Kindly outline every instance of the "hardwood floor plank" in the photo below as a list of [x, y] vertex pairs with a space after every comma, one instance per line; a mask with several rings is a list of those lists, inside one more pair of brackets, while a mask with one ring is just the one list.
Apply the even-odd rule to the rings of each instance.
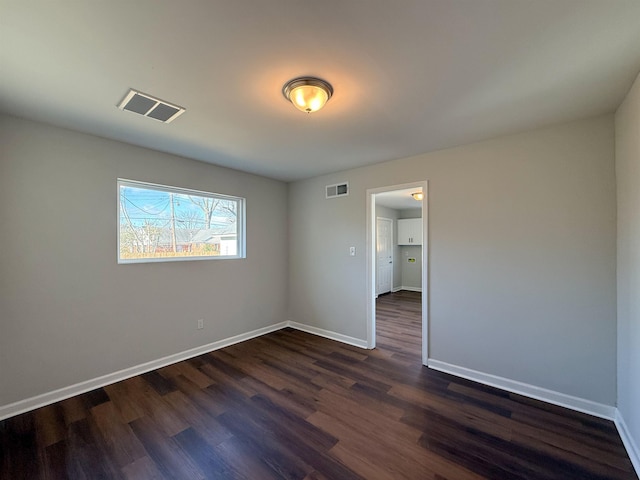
[[213, 415], [201, 408], [186, 395], [180, 391], [176, 391], [168, 394], [164, 397], [165, 401], [171, 406], [174, 411], [202, 437], [206, 440], [209, 445], [216, 446], [230, 438], [233, 435], [219, 423]]
[[204, 411], [215, 417], [225, 412], [226, 410], [226, 406], [212, 398], [208, 390], [199, 388], [199, 387], [186, 378], [179, 375], [173, 379], [177, 386], [180, 392], [184, 394], [197, 406]]
[[157, 425], [161, 428], [166, 435], [170, 437], [184, 430], [189, 427], [188, 423], [183, 420], [166, 402], [163, 398], [140, 377], [135, 377], [125, 381], [129, 387], [129, 395], [134, 398], [137, 405], [143, 413], [143, 416], [149, 417]]
[[88, 409], [81, 396], [75, 396], [59, 402], [59, 404], [62, 409], [64, 422], [67, 427], [76, 421], [84, 419], [88, 414]]
[[283, 478], [259, 457], [255, 455], [255, 451], [251, 442], [239, 437], [235, 436], [217, 446], [216, 449], [219, 455], [226, 459], [227, 462], [233, 465], [236, 469], [240, 478], [245, 478], [249, 480], [257, 479], [266, 480], [278, 480]]
[[[404, 438], [399, 432], [391, 436], [385, 430], [378, 431], [365, 437], [358, 432], [354, 432], [352, 426], [344, 422], [344, 418], [336, 418], [322, 412], [318, 412], [310, 417], [310, 421], [333, 434], [340, 439], [338, 446], [350, 454], [341, 459], [347, 466], [354, 469], [358, 468], [357, 459], [367, 462], [375, 466], [377, 471], [390, 473], [395, 478], [403, 478], [414, 479], [431, 478], [439, 472], [452, 474], [452, 478], [462, 480], [480, 480], [484, 478], [437, 455], [424, 451], [411, 439]], [[353, 464], [349, 460], [351, 456], [357, 461]]]
[[169, 393], [177, 390], [177, 388], [173, 382], [169, 379], [160, 374], [158, 371], [151, 371], [140, 376], [161, 396], [163, 396]]
[[172, 437], [198, 466], [205, 475], [207, 479], [218, 479], [222, 478], [229, 479], [238, 479], [242, 477], [236, 470], [232, 464], [228, 463], [224, 457], [219, 455], [215, 449], [192, 428], [189, 428]]
[[58, 442], [64, 439], [66, 434], [66, 427], [61, 410], [62, 407], [58, 404], [54, 404], [39, 409], [33, 412], [35, 420], [35, 427], [38, 433], [37, 437], [41, 447], [45, 448]]
[[434, 412], [444, 416], [456, 416], [463, 419], [467, 427], [479, 430], [509, 441], [512, 435], [512, 430], [511, 425], [508, 420], [502, 421], [503, 417], [492, 412], [470, 405], [459, 403], [444, 399], [436, 395], [424, 392], [413, 387], [404, 386], [396, 386], [390, 391], [390, 395], [396, 396], [407, 401], [415, 404], [426, 410]]
[[95, 407], [91, 410], [91, 414], [105, 442], [107, 449], [113, 456], [118, 466], [123, 467], [147, 455], [143, 446], [130, 428], [129, 424], [125, 422], [115, 406], [112, 402], [107, 402]]
[[172, 479], [185, 478], [201, 480], [205, 478], [204, 474], [190, 458], [186, 455], [173, 438], [166, 436], [162, 430], [149, 418], [144, 416], [131, 422], [130, 426], [143, 445], [149, 456], [154, 462], [159, 471], [167, 478]]
[[249, 415], [244, 414], [239, 411], [227, 411], [219, 417], [220, 422], [227, 428], [233, 432], [235, 437], [249, 449], [252, 455], [259, 459], [281, 478], [292, 480], [301, 479], [314, 470], [311, 466], [295, 455], [289, 450], [288, 446], [278, 442], [273, 432], [267, 430], [261, 426]]
[[86, 393], [82, 397], [87, 405], [89, 409], [104, 403], [110, 401], [110, 399], [106, 392], [103, 388], [99, 388]]
[[117, 479], [122, 478], [120, 472], [112, 458], [108, 453], [102, 437], [98, 434], [97, 429], [90, 418], [88, 418], [73, 423], [69, 428], [67, 440], [67, 454], [69, 473], [70, 478], [87, 479]]
[[122, 473], [127, 480], [163, 480], [167, 478], [158, 470], [155, 462], [149, 456], [145, 456], [122, 468]]
[[220, 384], [232, 386], [237, 391], [246, 396], [250, 396], [256, 393], [255, 390], [251, 389], [247, 384], [241, 381], [247, 376], [244, 376], [240, 379], [228, 376], [228, 375], [212, 365], [205, 362], [202, 367], [200, 367], [203, 372]]
[[321, 452], [328, 450], [334, 446], [339, 439], [322, 430], [305, 420], [286, 410], [280, 408], [266, 397], [260, 395], [256, 395], [250, 399], [249, 403], [256, 408], [254, 415], [265, 427], [281, 436], [290, 438], [298, 442], [303, 443]]
[[2, 437], [0, 444], [1, 465], [2, 478], [10, 479], [15, 477], [33, 479], [38, 478], [38, 463], [34, 461], [38, 456], [38, 443], [33, 412], [29, 412], [5, 420], [0, 423], [0, 433]]
[[[42, 474], [41, 476], [32, 478], [44, 478], [48, 480], [58, 480], [67, 479], [72, 480], [70, 473], [71, 471], [69, 463], [69, 449], [65, 439], [60, 441], [45, 448], [45, 464], [41, 470]], [[31, 478], [27, 476], [24, 478]]]
[[190, 380], [200, 388], [205, 388], [214, 383], [212, 379], [206, 375], [200, 370], [196, 368], [188, 360], [176, 364], [170, 365], [159, 370], [160, 375], [166, 378], [170, 379], [175, 377], [181, 375]]
[[247, 377], [241, 381], [247, 384], [256, 390], [256, 392], [268, 398], [281, 408], [287, 409], [301, 418], [306, 418], [312, 413], [316, 411], [315, 402], [312, 398], [299, 394], [288, 389], [278, 390], [253, 378]]
[[286, 445], [291, 452], [321, 473], [331, 478], [350, 479], [360, 478], [326, 453], [338, 442], [336, 438], [303, 419], [298, 418], [286, 411], [279, 409], [264, 397], [256, 396], [251, 399], [251, 403], [259, 409], [260, 413], [254, 416], [262, 426], [275, 435], [279, 443]]
[[[399, 478], [398, 473], [393, 471], [392, 467], [383, 463], [383, 459], [379, 462], [368, 458], [368, 455], [360, 455], [356, 452], [352, 451], [342, 441], [332, 448], [330, 453], [347, 466], [355, 473], [365, 479], [388, 480], [395, 480]], [[421, 478], [427, 479], [429, 477], [423, 476]]]
[[109, 397], [120, 413], [125, 423], [129, 423], [144, 416], [145, 412], [141, 404], [137, 403], [137, 396], [134, 391], [133, 386], [133, 380], [138, 377], [136, 377], [104, 387]]

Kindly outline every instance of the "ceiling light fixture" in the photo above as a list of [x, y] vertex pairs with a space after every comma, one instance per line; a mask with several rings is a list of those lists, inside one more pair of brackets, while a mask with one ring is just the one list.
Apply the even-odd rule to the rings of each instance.
[[291, 102], [297, 109], [306, 113], [310, 113], [320, 110], [333, 95], [333, 88], [329, 83], [321, 79], [313, 77], [301, 77], [288, 81], [283, 87], [282, 92], [285, 98]]
[[414, 199], [418, 201], [419, 201], [423, 200], [424, 196], [425, 195], [421, 192], [416, 192], [411, 194]]

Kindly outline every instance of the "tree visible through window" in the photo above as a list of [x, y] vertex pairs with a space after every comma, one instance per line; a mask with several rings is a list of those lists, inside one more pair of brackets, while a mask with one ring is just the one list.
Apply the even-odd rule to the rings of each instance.
[[244, 199], [211, 193], [125, 180], [118, 180], [119, 198], [119, 263], [129, 263], [153, 261], [184, 260], [219, 258], [244, 258], [244, 232]]

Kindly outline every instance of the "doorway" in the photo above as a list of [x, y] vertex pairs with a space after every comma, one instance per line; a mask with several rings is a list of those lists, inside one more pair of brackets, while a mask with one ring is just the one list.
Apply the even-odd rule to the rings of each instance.
[[[388, 292], [402, 299], [404, 292], [412, 292], [413, 299], [420, 303], [421, 334], [418, 339], [421, 349], [422, 364], [426, 365], [428, 357], [428, 317], [429, 309], [428, 266], [428, 183], [424, 181], [367, 190], [367, 338], [369, 348], [376, 348], [376, 302], [378, 296]], [[411, 193], [422, 193], [422, 199], [412, 197]]]

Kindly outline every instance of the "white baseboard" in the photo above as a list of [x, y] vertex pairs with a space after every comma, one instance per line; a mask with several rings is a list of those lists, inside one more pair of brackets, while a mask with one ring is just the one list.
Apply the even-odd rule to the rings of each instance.
[[[418, 287], [398, 286], [400, 287], [393, 287], [391, 290], [392, 294], [402, 290], [417, 292], [422, 292], [422, 288]], [[378, 296], [377, 294], [376, 297]]]
[[404, 291], [422, 292], [422, 288], [418, 287], [400, 286], [398, 287], [393, 287], [391, 291], [393, 293], [395, 293], [399, 291], [406, 290]]
[[0, 420], [32, 410], [120, 381], [178, 362], [235, 344], [287, 327], [288, 322], [281, 322], [276, 324], [224, 339], [181, 352], [102, 376], [12, 403], [0, 407]]
[[415, 292], [422, 292], [422, 288], [420, 287], [415, 287], [403, 286], [399, 288], [399, 290], [403, 290]]
[[308, 333], [324, 337], [333, 340], [355, 346], [360, 348], [367, 349], [368, 347], [367, 341], [320, 328], [298, 323], [297, 322], [289, 321], [287, 326]]
[[615, 407], [539, 387], [497, 376], [450, 364], [429, 358], [427, 365], [430, 368], [498, 388], [511, 392], [584, 413], [610, 420], [614, 420], [616, 409]]
[[633, 465], [637, 475], [640, 477], [640, 450], [630, 433], [622, 415], [618, 408], [616, 411], [614, 421], [623, 443]]

